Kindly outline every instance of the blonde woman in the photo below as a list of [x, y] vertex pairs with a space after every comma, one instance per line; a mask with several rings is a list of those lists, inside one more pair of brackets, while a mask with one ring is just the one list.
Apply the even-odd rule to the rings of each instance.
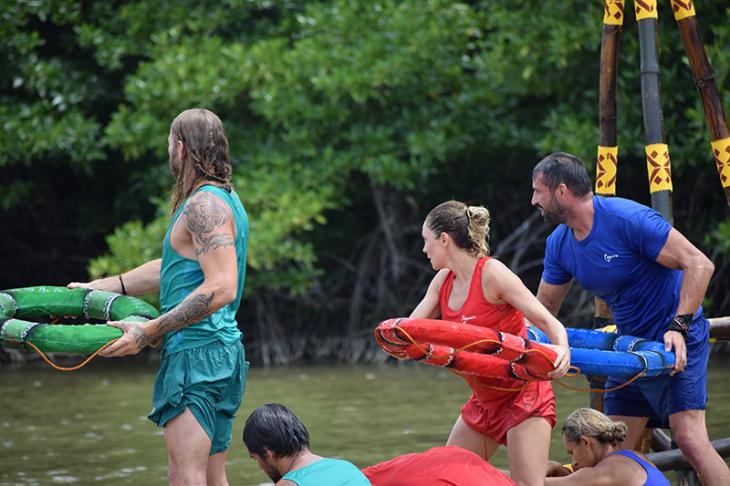
[[[428, 214], [422, 229], [424, 244], [423, 250], [437, 271], [423, 299], [411, 314], [411, 318], [436, 318], [486, 327], [526, 337], [525, 317], [546, 333], [554, 344], [557, 355], [553, 377], [563, 376], [569, 365], [569, 351], [566, 331], [560, 322], [545, 309], [515, 274], [501, 262], [488, 256], [489, 212], [482, 206], [469, 206], [459, 201], [448, 201], [439, 205]], [[467, 380], [473, 392], [453, 427], [446, 445], [460, 446], [488, 459], [502, 443], [506, 445], [511, 477], [520, 486], [542, 485], [545, 476], [551, 429], [556, 424], [554, 396], [550, 382], [531, 382], [522, 388], [524, 382], [515, 380], [512, 391], [490, 387], [475, 381]]]
[[600, 412], [587, 408], [581, 408], [571, 413], [566, 419], [562, 429], [563, 438], [566, 448], [572, 459], [574, 473], [564, 477], [545, 479], [545, 485], [580, 486], [670, 486], [669, 480], [641, 454], [633, 451], [621, 450], [620, 444], [626, 439], [628, 428], [624, 422], [614, 421]]

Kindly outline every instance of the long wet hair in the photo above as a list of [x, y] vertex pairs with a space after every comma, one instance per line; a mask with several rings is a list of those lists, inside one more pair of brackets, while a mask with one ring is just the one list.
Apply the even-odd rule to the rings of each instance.
[[592, 438], [603, 444], [609, 444], [617, 446], [626, 439], [628, 430], [627, 426], [624, 422], [614, 421], [602, 413], [590, 408], [580, 408], [571, 413], [565, 420], [562, 428], [562, 432], [565, 438], [575, 443], [579, 443], [581, 436]]
[[459, 201], [451, 200], [440, 204], [430, 211], [426, 218], [426, 226], [438, 236], [442, 233], [447, 233], [459, 248], [466, 250], [471, 255], [477, 257], [489, 256], [490, 250], [488, 242], [490, 227], [489, 228], [490, 216], [489, 212], [484, 206], [469, 206]]
[[247, 419], [243, 432], [243, 440], [250, 453], [264, 456], [267, 450], [273, 453], [276, 458], [292, 456], [309, 447], [309, 434], [303, 423], [286, 406], [276, 403], [271, 403], [262, 406], [255, 410]]
[[[231, 191], [231, 184], [232, 166], [229, 155], [229, 145], [222, 122], [217, 115], [207, 109], [196, 108], [182, 111], [173, 121], [170, 128], [170, 132], [175, 142], [179, 141], [183, 143], [182, 161], [172, 193], [170, 206], [172, 214], [176, 211], [182, 202], [199, 186], [201, 181], [205, 180], [213, 182], [227, 190]], [[175, 147], [175, 157], [177, 152]]]

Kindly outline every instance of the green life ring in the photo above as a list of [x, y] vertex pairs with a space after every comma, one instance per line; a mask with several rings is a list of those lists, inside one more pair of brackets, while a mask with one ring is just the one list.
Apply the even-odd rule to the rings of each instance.
[[136, 298], [111, 292], [78, 288], [74, 289], [50, 286], [38, 286], [0, 291], [0, 345], [10, 348], [23, 349], [35, 349], [45, 352], [61, 352], [73, 354], [86, 355], [94, 353], [109, 342], [121, 337], [122, 333], [120, 329], [102, 324], [83, 324], [65, 325], [40, 323], [32, 320], [43, 317], [48, 318], [62, 318], [71, 316], [75, 318], [136, 322], [142, 323], [159, 316], [159, 312], [151, 305]]

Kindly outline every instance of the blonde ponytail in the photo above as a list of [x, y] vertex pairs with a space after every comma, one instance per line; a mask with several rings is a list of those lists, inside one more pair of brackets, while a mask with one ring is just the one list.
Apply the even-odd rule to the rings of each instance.
[[488, 256], [490, 250], [488, 245], [490, 216], [489, 212], [484, 206], [468, 206], [462, 202], [452, 200], [440, 204], [430, 211], [426, 219], [426, 226], [436, 234], [447, 233], [459, 248], [466, 250], [470, 255], [478, 257]]

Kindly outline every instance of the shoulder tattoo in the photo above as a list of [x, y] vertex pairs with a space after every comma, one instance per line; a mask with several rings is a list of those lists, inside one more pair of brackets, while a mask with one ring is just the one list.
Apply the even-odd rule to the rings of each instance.
[[203, 192], [196, 195], [187, 202], [183, 211], [187, 221], [187, 227], [191, 234], [194, 242], [196, 256], [203, 255], [214, 249], [235, 245], [235, 240], [229, 232], [215, 232], [217, 228], [224, 226], [230, 219], [229, 212], [217, 197], [207, 192]]

